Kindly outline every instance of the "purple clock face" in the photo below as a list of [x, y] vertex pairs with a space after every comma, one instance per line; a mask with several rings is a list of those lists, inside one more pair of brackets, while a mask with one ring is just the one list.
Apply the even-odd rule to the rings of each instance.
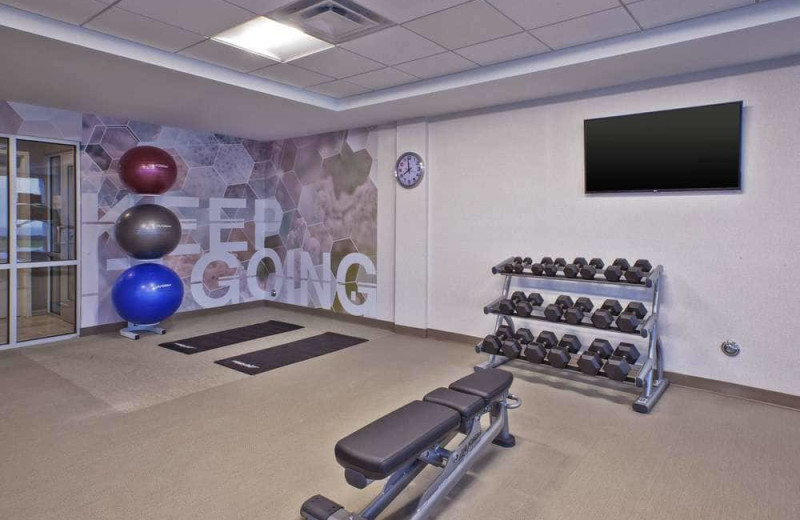
[[408, 153], [401, 156], [397, 163], [396, 170], [396, 176], [399, 183], [403, 186], [409, 188], [414, 186], [419, 183], [423, 175], [423, 165], [419, 156], [412, 153]]

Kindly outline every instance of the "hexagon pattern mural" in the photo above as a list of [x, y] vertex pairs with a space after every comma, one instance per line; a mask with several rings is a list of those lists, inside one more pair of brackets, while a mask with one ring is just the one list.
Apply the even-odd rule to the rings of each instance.
[[[82, 328], [120, 321], [110, 302], [110, 291], [117, 276], [134, 262], [114, 241], [113, 226], [119, 214], [138, 202], [155, 202], [170, 208], [182, 220], [183, 236], [177, 250], [161, 260], [183, 279], [185, 295], [180, 311], [266, 299], [374, 317], [376, 297], [377, 191], [372, 179], [376, 171], [374, 139], [370, 140], [370, 129], [358, 129], [278, 141], [264, 142], [217, 134], [193, 131], [93, 114], [83, 114], [0, 100], [0, 133], [81, 141], [81, 174]], [[140, 145], [158, 146], [172, 155], [178, 166], [178, 178], [171, 191], [158, 197], [132, 194], [122, 183], [117, 172], [119, 158], [130, 148]]]
[[[368, 128], [273, 142], [259, 142], [223, 135], [183, 130], [133, 121], [111, 120], [89, 114], [83, 116], [83, 134], [90, 136], [83, 148], [82, 176], [93, 181], [84, 187], [84, 205], [97, 210], [84, 213], [84, 225], [104, 229], [86, 247], [94, 245], [98, 271], [93, 324], [119, 321], [108, 301], [113, 280], [131, 262], [115, 245], [111, 226], [119, 213], [142, 198], [129, 192], [120, 182], [116, 171], [118, 158], [131, 147], [146, 144], [160, 147], [172, 154], [179, 166], [179, 177], [173, 189], [156, 201], [171, 208], [182, 220], [184, 231], [181, 246], [162, 260], [184, 280], [186, 297], [180, 311], [243, 302], [264, 298], [348, 312], [360, 307], [367, 316], [366, 296], [353, 287], [355, 283], [375, 289], [377, 226], [377, 191], [369, 175], [374, 167], [374, 151], [367, 149]], [[346, 257], [361, 259], [338, 272]], [[264, 266], [249, 266], [254, 254]], [[343, 305], [339, 298], [348, 298], [350, 305]], [[84, 309], [91, 316], [94, 309]]]

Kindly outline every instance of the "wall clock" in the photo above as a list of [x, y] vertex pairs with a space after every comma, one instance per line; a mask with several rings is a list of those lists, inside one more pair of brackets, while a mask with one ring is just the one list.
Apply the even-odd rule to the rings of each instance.
[[401, 154], [396, 163], [394, 174], [398, 183], [405, 188], [414, 188], [422, 181], [425, 171], [423, 160], [418, 154], [411, 152], [406, 152]]

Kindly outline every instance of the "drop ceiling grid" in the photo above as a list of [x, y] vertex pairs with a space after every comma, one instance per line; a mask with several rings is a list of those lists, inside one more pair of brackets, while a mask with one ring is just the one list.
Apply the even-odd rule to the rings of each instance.
[[[211, 36], [256, 16], [266, 14], [295, 0], [69, 0], [76, 13], [66, 16], [63, 0], [0, 0], [3, 4], [225, 67], [311, 91], [341, 97], [402, 85], [626, 34], [748, 5], [767, 0], [575, 0], [435, 0], [404, 6], [396, 0], [355, 0], [361, 5], [395, 22], [391, 27], [344, 43], [321, 53], [282, 64], [235, 49], [216, 48]], [[344, 73], [336, 73], [337, 63], [322, 63], [327, 56], [351, 68]], [[441, 74], [433, 75], [431, 65], [443, 63]], [[464, 20], [472, 25], [462, 30]]]

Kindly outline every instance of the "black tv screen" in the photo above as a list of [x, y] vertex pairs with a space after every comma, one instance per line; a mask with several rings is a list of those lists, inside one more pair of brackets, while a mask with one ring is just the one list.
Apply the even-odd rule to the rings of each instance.
[[740, 189], [740, 157], [742, 101], [722, 104], [586, 120], [584, 124], [585, 154], [585, 189], [587, 193], [609, 192]]

